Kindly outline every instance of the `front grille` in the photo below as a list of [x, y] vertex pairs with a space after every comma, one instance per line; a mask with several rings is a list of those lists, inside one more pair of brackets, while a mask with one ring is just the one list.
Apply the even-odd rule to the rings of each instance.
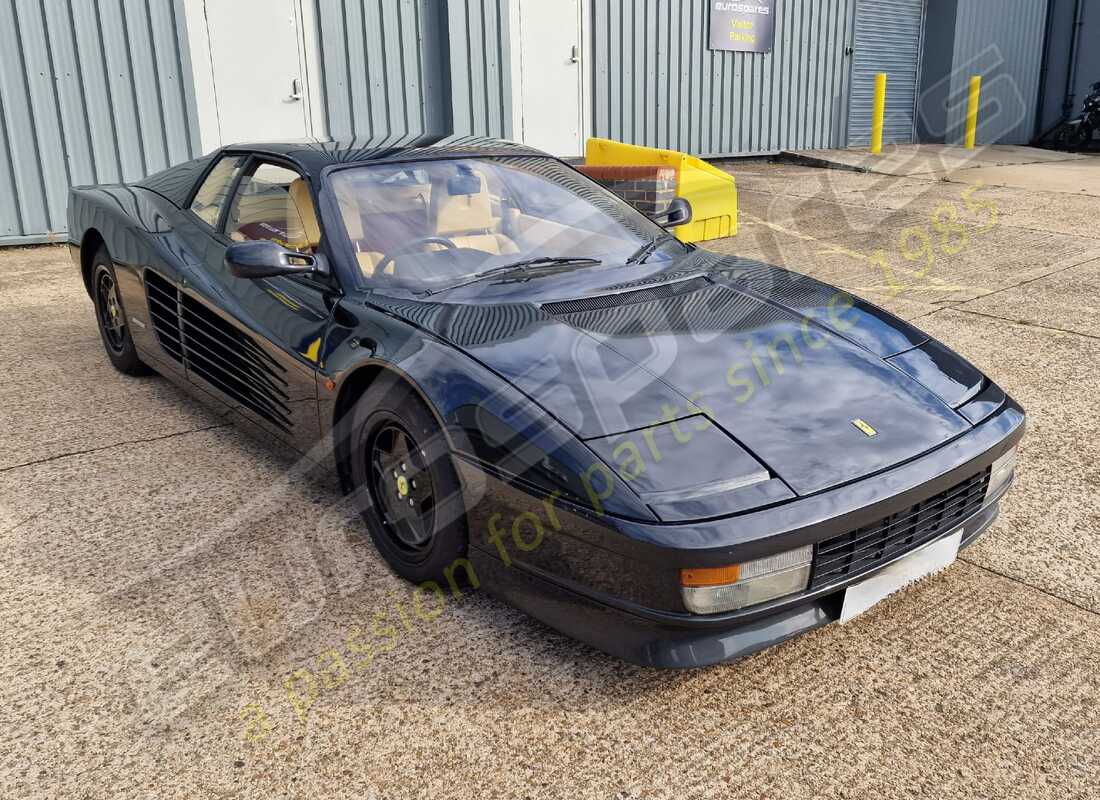
[[981, 508], [990, 478], [990, 468], [949, 489], [877, 522], [816, 544], [810, 590], [833, 584], [873, 569], [904, 553], [915, 549], [954, 529], [958, 524]]

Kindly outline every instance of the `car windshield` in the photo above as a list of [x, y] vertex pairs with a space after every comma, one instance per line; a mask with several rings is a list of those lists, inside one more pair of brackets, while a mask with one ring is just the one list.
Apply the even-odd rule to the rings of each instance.
[[576, 171], [549, 157], [455, 159], [366, 166], [338, 171], [332, 176], [332, 186], [365, 284], [389, 283], [415, 290], [435, 291], [492, 275], [521, 274], [550, 269], [585, 269], [601, 264], [626, 264], [642, 250], [647, 260], [665, 260], [683, 250], [677, 242], [646, 248], [665, 231], [638, 212]]

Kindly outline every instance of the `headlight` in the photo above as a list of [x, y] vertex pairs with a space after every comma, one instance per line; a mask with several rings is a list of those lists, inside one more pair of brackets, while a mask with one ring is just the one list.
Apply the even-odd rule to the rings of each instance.
[[[601, 459], [599, 465], [585, 474], [612, 471], [637, 494], [662, 522], [676, 522], [725, 516], [794, 498], [793, 492], [766, 467], [705, 415], [695, 415], [624, 433], [586, 440], [585, 444]], [[598, 492], [587, 491], [593, 502], [599, 498]], [[608, 481], [599, 481], [599, 485], [610, 485]]]
[[1015, 446], [992, 463], [991, 475], [986, 495], [985, 502], [996, 496], [1013, 478], [1016, 462], [1017, 448]]
[[681, 569], [682, 598], [689, 611], [699, 614], [709, 614], [733, 610], [802, 591], [808, 587], [814, 546], [807, 545], [764, 558], [720, 568]]

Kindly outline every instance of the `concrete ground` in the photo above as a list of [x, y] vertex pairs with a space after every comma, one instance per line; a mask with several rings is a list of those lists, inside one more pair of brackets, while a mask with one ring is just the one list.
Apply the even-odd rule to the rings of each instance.
[[[979, 147], [969, 150], [955, 145], [923, 144], [886, 144], [880, 154], [874, 156], [865, 148], [783, 151], [781, 158], [807, 165], [899, 176], [933, 175], [940, 177], [962, 170], [1029, 165], [1047, 165], [1086, 160], [1095, 156], [1049, 150], [1019, 145], [998, 145]], [[1037, 175], [1043, 174], [1042, 170], [1036, 170]]]
[[952, 179], [972, 184], [1007, 187], [1046, 192], [1057, 192], [1088, 195], [1100, 198], [1100, 156], [1093, 155], [1084, 159], [1054, 163], [1040, 163], [997, 166], [960, 170], [952, 174]]
[[[0, 251], [0, 414], [0, 632], [0, 797], [582, 797], [605, 798], [1029, 797], [1086, 798], [1100, 795], [1100, 354], [1100, 230], [1093, 196], [985, 186], [921, 175], [900, 177], [737, 161], [743, 220], [739, 236], [707, 246], [798, 268], [869, 297], [948, 342], [994, 376], [1030, 411], [1017, 482], [995, 527], [946, 572], [898, 594], [846, 626], [833, 625], [736, 663], [690, 672], [660, 672], [632, 667], [578, 644], [481, 595], [450, 603], [434, 622], [410, 621], [409, 588], [390, 574], [341, 509], [333, 486], [298, 474], [289, 460], [240, 433], [158, 378], [124, 378], [110, 369], [93, 325], [91, 306], [61, 248]], [[359, 635], [373, 625], [387, 629], [392, 648], [366, 663]]]
[[1059, 152], [1023, 146], [998, 145], [970, 150], [954, 146], [915, 144], [886, 146], [880, 155], [874, 156], [864, 149], [786, 151], [780, 157], [795, 164], [894, 176], [949, 180], [978, 185], [1008, 187], [1046, 193], [1053, 192], [1080, 194], [1100, 197], [1100, 155]]

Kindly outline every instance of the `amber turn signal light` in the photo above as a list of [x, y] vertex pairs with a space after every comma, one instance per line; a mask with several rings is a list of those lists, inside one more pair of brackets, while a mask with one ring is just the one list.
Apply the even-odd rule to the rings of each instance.
[[740, 576], [740, 564], [712, 568], [689, 568], [681, 569], [680, 574], [681, 585], [685, 587], [705, 587], [729, 584], [737, 582]]

